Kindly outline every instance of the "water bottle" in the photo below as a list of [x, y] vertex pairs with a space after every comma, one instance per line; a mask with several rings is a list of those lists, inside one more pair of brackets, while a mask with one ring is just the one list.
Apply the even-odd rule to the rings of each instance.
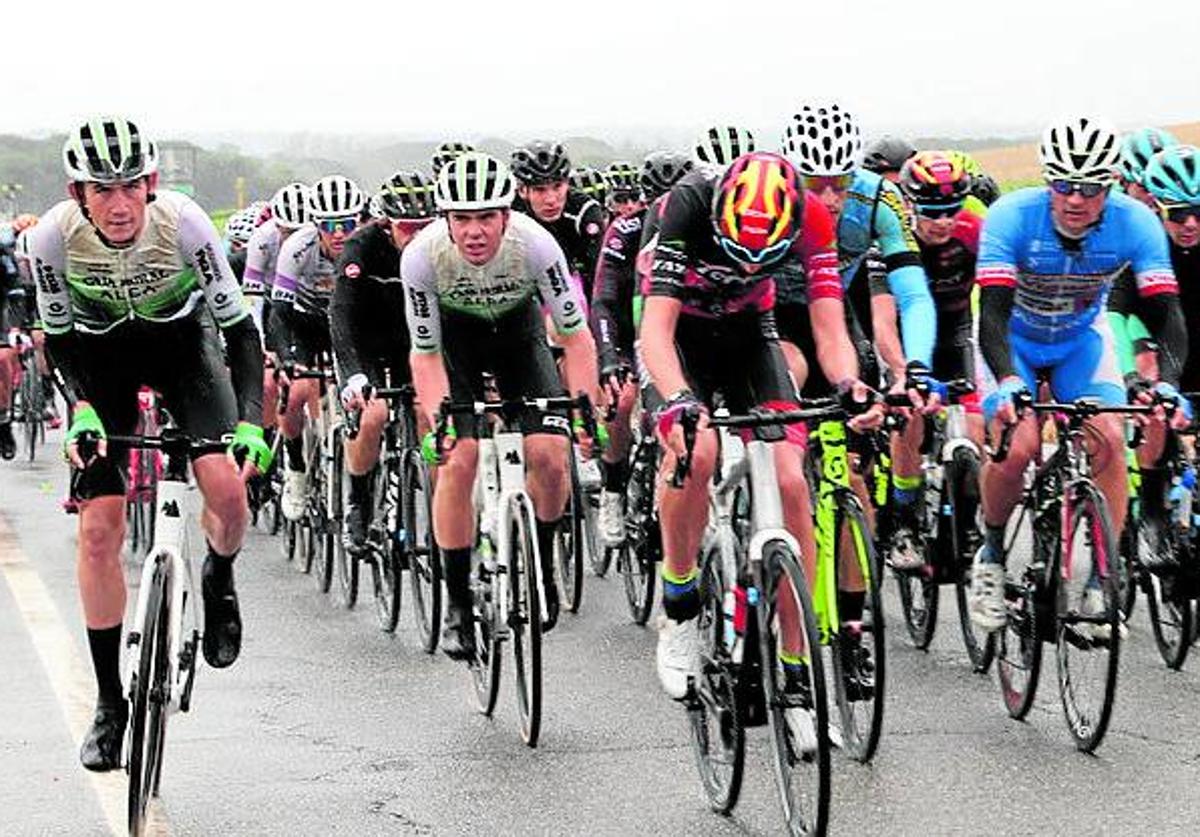
[[736, 641], [735, 621], [736, 611], [736, 597], [733, 589], [728, 589], [723, 596], [723, 627], [725, 649], [732, 654]]
[[1174, 482], [1168, 496], [1173, 519], [1177, 526], [1183, 529], [1189, 528], [1192, 516], [1191, 512], [1192, 506], [1193, 491], [1196, 481], [1196, 473], [1192, 467], [1188, 465]]

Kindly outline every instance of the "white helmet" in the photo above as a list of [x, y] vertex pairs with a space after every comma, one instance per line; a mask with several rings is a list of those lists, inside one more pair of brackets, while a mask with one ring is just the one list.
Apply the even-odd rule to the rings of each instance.
[[694, 160], [699, 163], [725, 167], [732, 163], [734, 159], [747, 153], [755, 151], [756, 143], [753, 134], [747, 129], [734, 126], [720, 125], [707, 128], [698, 136], [694, 146]]
[[358, 216], [366, 205], [366, 197], [358, 186], [350, 179], [341, 175], [328, 175], [315, 182], [310, 188], [308, 194], [308, 204], [309, 214], [312, 219], [317, 220]]
[[436, 185], [436, 201], [439, 211], [474, 211], [507, 208], [511, 206], [515, 193], [515, 181], [507, 166], [503, 162], [488, 154], [480, 152], [465, 152], [446, 164], [439, 173]]
[[310, 190], [304, 183], [294, 182], [281, 187], [273, 196], [270, 203], [272, 215], [278, 227], [286, 229], [297, 229], [307, 224], [309, 219], [308, 195]]
[[1046, 180], [1061, 179], [1086, 182], [1109, 183], [1114, 180], [1119, 162], [1121, 145], [1117, 133], [1107, 120], [1091, 116], [1080, 116], [1056, 122], [1045, 129], [1039, 150], [1039, 160]]
[[69, 179], [75, 182], [81, 181], [111, 183], [133, 180], [157, 172], [157, 149], [155, 143], [141, 133], [135, 124], [121, 117], [101, 117], [92, 119], [76, 128], [69, 134], [62, 151], [64, 168]]
[[244, 246], [249, 240], [256, 226], [257, 213], [247, 208], [231, 215], [227, 218], [224, 229], [225, 238], [232, 243]]
[[801, 175], [816, 176], [834, 176], [852, 173], [859, 165], [862, 146], [860, 130], [852, 114], [836, 103], [823, 104], [804, 104], [792, 118], [785, 131], [784, 152], [795, 165]]

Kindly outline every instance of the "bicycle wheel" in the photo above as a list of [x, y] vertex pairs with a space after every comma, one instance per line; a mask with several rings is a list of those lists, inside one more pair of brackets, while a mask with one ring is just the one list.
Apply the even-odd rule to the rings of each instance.
[[29, 351], [23, 361], [21, 375], [21, 402], [23, 406], [23, 434], [27, 458], [30, 463], [34, 461], [40, 437], [44, 439], [43, 419], [44, 405], [44, 393], [41, 379], [33, 353]]
[[503, 586], [500, 579], [513, 577], [501, 576], [481, 562], [472, 574], [471, 583], [473, 598], [475, 641], [475, 655], [470, 663], [472, 682], [478, 710], [488, 717], [493, 713], [497, 700], [502, 668], [502, 640], [504, 627], [501, 608], [499, 604]]
[[127, 802], [128, 823], [130, 835], [141, 835], [145, 829], [148, 800], [157, 794], [165, 736], [166, 704], [169, 694], [169, 614], [170, 602], [168, 590], [169, 563], [164, 555], [156, 555], [157, 562], [147, 594], [147, 606], [143, 622], [139, 627], [139, 657], [138, 666], [130, 684], [131, 705], [127, 770], [129, 778]]
[[1006, 626], [998, 633], [996, 653], [997, 674], [1003, 700], [1008, 714], [1015, 719], [1023, 719], [1032, 706], [1039, 681], [1042, 656], [1042, 637], [1038, 626], [1037, 595], [1044, 566], [1037, 559], [1038, 554], [1048, 554], [1056, 548], [1056, 544], [1042, 544], [1034, 531], [1030, 510], [1022, 503], [1012, 514], [1006, 527], [1006, 575], [1004, 597], [1007, 613]]
[[[939, 586], [932, 574], [932, 565], [928, 558], [925, 567], [914, 571], [902, 571], [893, 569], [893, 576], [896, 582], [906, 628], [914, 647], [920, 650], [926, 650], [931, 642], [935, 631], [939, 606]], [[926, 539], [926, 549], [933, 549], [937, 547]]]
[[433, 534], [433, 488], [428, 467], [416, 450], [409, 452], [405, 474], [403, 500], [407, 551], [407, 561], [412, 589], [414, 619], [424, 650], [432, 655], [438, 646], [442, 606], [441, 556]]
[[339, 585], [339, 593], [342, 602], [347, 609], [352, 609], [357, 605], [360, 569], [360, 557], [346, 547], [344, 539], [346, 530], [345, 523], [345, 512], [349, 498], [349, 481], [345, 466], [344, 430], [340, 425], [333, 433], [333, 447], [330, 465], [331, 485], [328, 495], [332, 504], [330, 511], [334, 562]]
[[375, 479], [374, 494], [375, 500], [374, 525], [375, 529], [368, 541], [373, 557], [371, 565], [374, 597], [377, 617], [382, 630], [390, 634], [396, 630], [402, 602], [402, 546], [399, 542], [402, 532], [396, 530], [405, 526], [399, 520], [400, 510], [395, 508], [396, 499], [400, 497], [400, 486], [399, 460], [389, 453], [381, 464]]
[[1056, 645], [1060, 694], [1067, 722], [1078, 748], [1091, 753], [1102, 741], [1109, 722], [1114, 701], [1119, 661], [1121, 616], [1116, 577], [1112, 572], [1116, 551], [1116, 544], [1104, 499], [1091, 482], [1081, 482], [1071, 488], [1071, 538], [1063, 544], [1062, 559], [1066, 576], [1059, 585]]
[[996, 634], [979, 631], [970, 620], [969, 597], [971, 570], [975, 553], [980, 543], [983, 524], [978, 492], [979, 454], [974, 448], [962, 447], [955, 451], [951, 465], [947, 470], [945, 499], [950, 505], [950, 519], [951, 553], [948, 560], [954, 561], [953, 570], [956, 602], [961, 634], [974, 672], [983, 673], [989, 669], [996, 652]]
[[530, 747], [536, 747], [540, 731], [542, 692], [542, 616], [537, 574], [538, 560], [534, 523], [530, 507], [519, 499], [514, 497], [505, 523], [510, 541], [509, 580], [509, 618], [514, 658], [516, 693], [523, 741]]
[[745, 731], [737, 700], [738, 667], [732, 660], [726, 637], [733, 630], [724, 613], [724, 597], [730, 589], [724, 578], [720, 548], [714, 544], [702, 558], [700, 570], [701, 609], [696, 619], [701, 640], [701, 675], [688, 705], [693, 747], [700, 778], [710, 805], [714, 811], [723, 815], [730, 813], [737, 803], [740, 792], [745, 762]]
[[[856, 622], [843, 619], [838, 630], [830, 638], [836, 699], [839, 710], [844, 748], [856, 761], [867, 762], [873, 757], [881, 734], [884, 710], [886, 666], [885, 623], [872, 540], [865, 516], [856, 496], [846, 491], [838, 494], [834, 565], [840, 588], [846, 570], [843, 561], [856, 568], [865, 585], [862, 618]], [[852, 550], [849, 556], [842, 555], [845, 549]]]
[[[773, 742], [772, 753], [775, 779], [789, 833], [795, 835], [825, 834], [827, 828], [831, 785], [829, 719], [821, 646], [807, 581], [791, 549], [780, 541], [766, 544], [762, 569], [763, 600], [757, 608], [759, 652], [769, 728]], [[797, 631], [803, 647], [809, 649], [806, 681], [798, 692], [788, 693], [785, 689], [785, 675], [779, 657], [789, 631]], [[793, 732], [801, 725], [811, 725], [813, 741], [802, 751]], [[785, 622], [794, 622], [790, 629]]]
[[281, 551], [285, 560], [290, 563], [297, 558], [297, 548], [299, 539], [298, 524], [293, 521], [282, 519], [282, 536], [280, 540]]
[[[313, 549], [309, 557], [316, 571], [313, 576], [320, 593], [328, 594], [331, 589], [334, 571], [335, 542], [339, 539], [335, 530], [335, 523], [331, 516], [328, 491], [331, 474], [326, 469], [324, 461], [325, 457], [318, 451], [310, 463], [310, 504], [308, 512]], [[323, 443], [319, 451], [325, 450]]]
[[1190, 651], [1194, 621], [1196, 617], [1192, 600], [1175, 592], [1176, 578], [1168, 576], [1162, 576], [1156, 573], [1146, 573], [1146, 600], [1148, 615], [1158, 650], [1165, 664], [1176, 671], [1181, 668]]
[[661, 535], [657, 518], [654, 512], [654, 491], [656, 447], [653, 443], [642, 440], [634, 454], [635, 465], [626, 486], [625, 503], [626, 537], [617, 554], [617, 568], [623, 579], [623, 586], [630, 613], [635, 624], [646, 625], [653, 607], [655, 592], [656, 564], [661, 548]]
[[1139, 525], [1140, 515], [1137, 502], [1130, 500], [1126, 521], [1118, 543], [1116, 573], [1120, 606], [1124, 621], [1128, 621], [1133, 611], [1136, 601], [1138, 587], [1148, 583], [1142, 570], [1137, 554], [1137, 545], [1139, 541]]
[[[577, 464], [572, 453], [570, 466], [571, 486], [566, 510], [561, 520], [553, 542], [554, 556], [565, 606], [569, 612], [577, 613], [581, 602], [585, 543], [584, 538], [584, 499]], [[554, 583], [554, 579], [545, 579], [546, 584]]]

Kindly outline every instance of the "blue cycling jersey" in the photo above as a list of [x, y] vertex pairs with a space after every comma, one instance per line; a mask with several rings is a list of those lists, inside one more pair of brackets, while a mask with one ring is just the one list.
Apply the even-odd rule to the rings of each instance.
[[1080, 240], [1065, 239], [1054, 228], [1050, 207], [1050, 189], [1036, 186], [1008, 194], [992, 206], [984, 224], [976, 271], [978, 284], [1015, 288], [1015, 295], [1010, 324], [1012, 334], [1044, 344], [1065, 341], [1089, 329], [1103, 310], [1110, 287], [1124, 268], [1129, 267], [1135, 276], [1140, 296], [1177, 291], [1164, 229], [1147, 206], [1116, 191], [1108, 195], [1100, 222]]
[[875, 173], [859, 168], [846, 194], [837, 229], [839, 263], [844, 286], [848, 287], [860, 271], [869, 248], [873, 245], [878, 249], [887, 270], [887, 283], [899, 309], [903, 346], [906, 357], [931, 366], [936, 337], [936, 309], [931, 295], [907, 208], [898, 187]]

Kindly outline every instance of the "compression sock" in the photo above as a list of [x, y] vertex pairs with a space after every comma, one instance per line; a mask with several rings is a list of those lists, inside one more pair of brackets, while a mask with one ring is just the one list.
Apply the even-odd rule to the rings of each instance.
[[892, 496], [897, 505], [904, 506], [911, 505], [917, 498], [923, 479], [920, 474], [910, 477], [893, 474], [892, 481]]
[[689, 573], [683, 576], [676, 575], [669, 571], [664, 561], [661, 572], [663, 587], [663, 607], [667, 617], [679, 622], [694, 618], [699, 613], [700, 603], [698, 583], [699, 573], [695, 567]]
[[447, 591], [450, 601], [456, 604], [465, 605], [470, 604], [470, 595], [469, 582], [471, 563], [471, 548], [466, 548], [442, 549], [443, 569]]
[[619, 494], [624, 492], [628, 478], [628, 462], [623, 459], [617, 462], [602, 461], [604, 483], [603, 484], [604, 489], [610, 492]]
[[109, 707], [120, 707], [124, 701], [119, 664], [122, 632], [122, 624], [110, 628], [100, 629], [87, 629], [88, 641], [98, 688], [98, 705]]
[[203, 570], [203, 577], [213, 590], [227, 590], [232, 584], [232, 567], [238, 551], [229, 556], [219, 555], [209, 543]]
[[854, 591], [838, 590], [838, 614], [841, 622], [862, 622], [864, 606], [866, 591]]
[[288, 466], [291, 471], [305, 471], [303, 438], [302, 435], [292, 439], [285, 438], [284, 443], [287, 454]]
[[996, 526], [985, 522], [984, 543], [985, 548], [981, 557], [981, 563], [1002, 563], [1004, 552], [1004, 536], [1006, 527], [1002, 525]]
[[373, 473], [369, 472], [362, 475], [350, 475], [350, 497], [351, 501], [365, 507], [369, 507], [372, 501], [373, 487]]

